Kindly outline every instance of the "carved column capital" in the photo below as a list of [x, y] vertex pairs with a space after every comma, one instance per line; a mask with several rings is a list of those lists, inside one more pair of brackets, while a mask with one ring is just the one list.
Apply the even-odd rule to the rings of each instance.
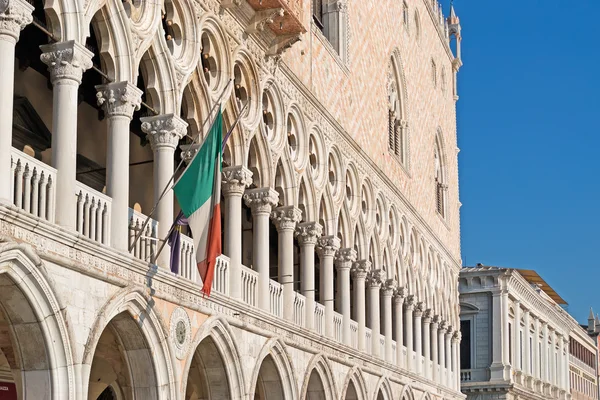
[[388, 279], [383, 282], [382, 289], [382, 295], [386, 297], [390, 297], [391, 298], [393, 296], [396, 289], [397, 285], [396, 281], [393, 279]]
[[423, 322], [426, 323], [431, 323], [432, 319], [432, 310], [430, 309], [425, 309], [423, 313]]
[[352, 275], [355, 280], [365, 280], [367, 276], [368, 272], [370, 268], [370, 262], [367, 260], [359, 260], [354, 263], [351, 272]]
[[34, 7], [24, 0], [0, 0], [0, 37], [7, 36], [15, 42], [19, 39], [20, 31], [32, 22], [32, 14]]
[[335, 258], [335, 262], [338, 270], [343, 269], [350, 269], [356, 260], [357, 258], [357, 254], [355, 250], [351, 248], [344, 248], [339, 250], [336, 254]]
[[382, 286], [383, 282], [383, 275], [381, 269], [376, 269], [378, 270], [370, 270], [367, 276], [367, 284], [369, 288], [379, 288]]
[[54, 84], [57, 80], [68, 79], [75, 81], [80, 85], [83, 73], [93, 66], [92, 61], [93, 53], [82, 45], [72, 40], [68, 41], [55, 43], [40, 46], [42, 53], [40, 56], [41, 61], [48, 66], [51, 82]]
[[222, 190], [223, 194], [226, 198], [233, 195], [242, 196], [247, 188], [252, 182], [252, 172], [243, 166], [234, 166], [230, 167], [222, 168]]
[[259, 188], [247, 190], [243, 196], [243, 198], [247, 206], [251, 208], [253, 215], [270, 215], [272, 208], [278, 204], [279, 194], [274, 190], [270, 188]]
[[180, 139], [186, 134], [188, 124], [179, 117], [173, 114], [165, 114], [161, 115], [141, 118], [141, 129], [147, 136], [152, 148], [154, 151], [163, 148], [171, 149], [174, 151], [178, 144]]
[[404, 302], [404, 306], [405, 310], [414, 310], [415, 306], [415, 299], [414, 295], [408, 295], [405, 300]]
[[414, 316], [417, 317], [422, 317], [424, 310], [424, 303], [422, 302], [418, 302], [415, 304], [414, 311]]
[[441, 320], [439, 324], [439, 331], [444, 334], [446, 333], [448, 327], [448, 323], [446, 321], [442, 320]]
[[131, 119], [134, 112], [140, 109], [141, 101], [142, 91], [130, 83], [125, 81], [123, 82], [116, 82], [103, 85], [98, 85], [94, 88], [98, 91], [96, 95], [98, 105], [102, 106], [109, 118], [115, 116], [123, 116]]
[[300, 209], [294, 206], [283, 206], [277, 208], [273, 210], [270, 216], [274, 223], [278, 232], [283, 231], [288, 231], [292, 232], [295, 230], [297, 223], [302, 219], [302, 213]]
[[305, 222], [297, 225], [295, 235], [298, 240], [299, 246], [310, 245], [316, 246], [317, 242], [317, 238], [321, 237], [323, 228], [319, 223], [315, 222]]
[[340, 248], [340, 241], [336, 236], [331, 235], [329, 236], [323, 236], [318, 239], [316, 250], [320, 258], [321, 257], [326, 257], [328, 256], [333, 257], [338, 249]]
[[457, 344], [460, 343], [462, 336], [461, 332], [459, 331], [455, 331], [452, 337], [452, 341]]
[[436, 329], [438, 327], [441, 320], [441, 317], [438, 315], [434, 315], [432, 319], [432, 324], [435, 325]]

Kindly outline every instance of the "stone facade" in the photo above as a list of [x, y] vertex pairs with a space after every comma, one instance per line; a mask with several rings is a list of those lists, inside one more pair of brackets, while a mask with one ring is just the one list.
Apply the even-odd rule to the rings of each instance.
[[[460, 242], [456, 124], [456, 75], [460, 66], [460, 25], [453, 9], [446, 20], [437, 1], [371, 2], [322, 1], [322, 15], [315, 16], [310, 0], [215, 0], [107, 3], [95, 0], [28, 3], [18, 0], [0, 2], [0, 221], [0, 379], [15, 384], [19, 399], [347, 399], [408, 400], [459, 399], [459, 314], [457, 282], [460, 265]], [[224, 255], [218, 259], [211, 296], [202, 296], [191, 237], [181, 235], [179, 269], [169, 271], [170, 243], [164, 242], [179, 208], [169, 185], [172, 173], [192, 157], [220, 106], [227, 130], [233, 129], [223, 153], [222, 204]], [[32, 13], [45, 28], [30, 25]], [[456, 39], [456, 55], [449, 48]]]

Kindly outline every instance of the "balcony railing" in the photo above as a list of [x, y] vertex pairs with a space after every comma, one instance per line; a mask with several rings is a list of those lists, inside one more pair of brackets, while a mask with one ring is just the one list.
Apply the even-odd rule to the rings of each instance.
[[54, 206], [56, 198], [54, 184], [56, 181], [56, 170], [40, 161], [12, 147], [11, 152], [11, 169], [13, 178], [11, 181], [11, 196], [14, 205], [23, 210], [36, 216], [54, 223]]
[[217, 261], [215, 267], [215, 271], [214, 278], [212, 284], [212, 290], [220, 293], [225, 295], [229, 295], [229, 267], [230, 259], [226, 256], [222, 255], [217, 258]]
[[134, 243], [136, 235], [140, 234], [140, 237], [137, 242], [135, 247], [131, 250], [131, 254], [143, 261], [154, 262], [156, 251], [157, 253], [157, 234], [158, 222], [152, 219], [150, 221], [145, 227], [143, 232], [141, 232], [142, 228], [147, 217], [144, 215], [132, 209], [129, 209], [129, 232], [130, 246]]
[[281, 284], [270, 279], [269, 284], [269, 291], [270, 311], [274, 316], [282, 317], [282, 311], [283, 307], [282, 296], [283, 288]]
[[319, 303], [315, 303], [314, 319], [315, 317], [314, 324], [315, 330], [320, 334], [324, 334], [325, 322], [324, 316], [325, 314], [325, 306]]
[[380, 335], [380, 349], [379, 353], [381, 356], [381, 358], [385, 359], [385, 353], [386, 355], [385, 348], [385, 335], [381, 334]]
[[242, 274], [241, 278], [242, 282], [242, 300], [246, 303], [253, 306], [257, 306], [257, 286], [259, 275], [256, 271], [242, 265]]
[[199, 282], [199, 277], [197, 268], [196, 257], [194, 246], [193, 239], [187, 236], [182, 234], [180, 240], [180, 264], [179, 275], [185, 278], [195, 282]]
[[358, 349], [358, 323], [355, 321], [351, 320], [350, 323], [351, 346], [356, 349], [357, 347]]
[[340, 342], [342, 341], [342, 325], [343, 317], [340, 313], [334, 312], [333, 320], [334, 328], [334, 339]]
[[110, 216], [112, 199], [104, 194], [97, 191], [79, 182], [76, 182], [77, 211], [76, 216], [76, 226], [79, 233], [97, 242], [108, 245], [110, 242], [109, 238], [110, 230]]
[[305, 327], [306, 313], [305, 306], [306, 308], [306, 297], [301, 294], [295, 291], [294, 306], [293, 310], [294, 322], [301, 327]]
[[365, 328], [365, 350], [367, 354], [372, 354], [372, 332], [370, 328]]

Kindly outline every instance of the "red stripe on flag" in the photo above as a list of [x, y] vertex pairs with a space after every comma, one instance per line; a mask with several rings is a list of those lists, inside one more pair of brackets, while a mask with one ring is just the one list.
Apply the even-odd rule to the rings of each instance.
[[208, 296], [210, 295], [216, 264], [217, 257], [221, 255], [222, 250], [221, 237], [221, 220], [220, 203], [217, 203], [214, 207], [210, 224], [210, 229], [208, 239], [207, 259], [197, 263], [198, 270], [203, 283], [202, 292]]

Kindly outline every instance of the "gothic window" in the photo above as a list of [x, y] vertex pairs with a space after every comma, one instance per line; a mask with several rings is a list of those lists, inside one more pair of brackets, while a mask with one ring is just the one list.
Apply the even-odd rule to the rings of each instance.
[[437, 87], [437, 67], [436, 63], [432, 58], [431, 62], [432, 68], [432, 80], [434, 87]]
[[441, 89], [443, 93], [446, 93], [447, 81], [446, 76], [445, 69], [442, 68], [441, 73]]
[[347, 62], [347, 46], [348, 28], [347, 5], [348, 0], [313, 0], [312, 5], [313, 20], [315, 24], [319, 29], [338, 55], [339, 55], [343, 62]]
[[388, 137], [388, 148], [390, 153], [394, 156], [405, 166], [407, 165], [407, 123], [404, 114], [404, 110], [402, 102], [402, 92], [398, 77], [398, 72], [396, 64], [392, 58], [388, 72], [388, 125], [387, 129]]
[[460, 370], [468, 369], [472, 369], [471, 360], [471, 320], [460, 320], [460, 327], [462, 338], [460, 344]]
[[418, 11], [415, 11], [414, 17], [415, 27], [415, 35], [417, 40], [421, 39], [420, 38], [420, 19]]
[[403, 24], [408, 31], [409, 23], [409, 11], [408, 4], [404, 0], [402, 7]]
[[323, 17], [323, 1], [321, 0], [313, 0], [313, 5], [312, 9], [313, 15], [313, 19], [315, 23], [320, 30], [324, 30]]
[[437, 134], [434, 151], [435, 175], [435, 187], [436, 209], [441, 216], [445, 218], [446, 216], [446, 196], [447, 186], [445, 168], [445, 159], [442, 146], [442, 139], [440, 133]]

